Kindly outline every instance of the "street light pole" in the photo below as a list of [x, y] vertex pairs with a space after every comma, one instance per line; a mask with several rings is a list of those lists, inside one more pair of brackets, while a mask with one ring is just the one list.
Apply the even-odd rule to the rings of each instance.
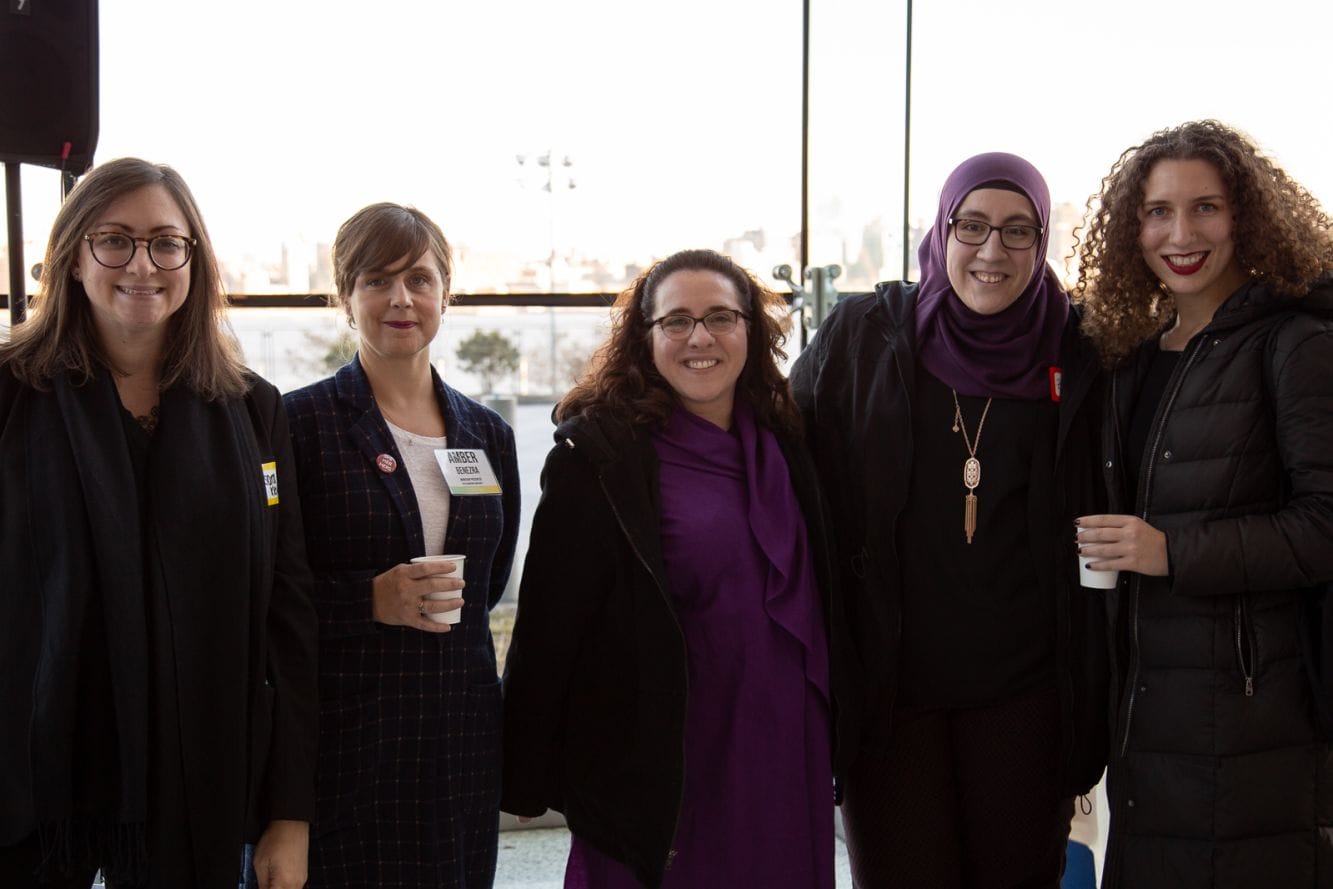
[[[577, 188], [571, 170], [575, 162], [567, 154], [558, 162], [553, 149], [547, 148], [545, 152], [535, 157], [535, 164], [544, 170], [544, 182], [540, 189], [547, 194], [548, 210], [548, 252], [546, 262], [548, 274], [548, 293], [556, 292], [555, 270], [556, 254], [555, 215], [555, 190], [559, 183], [567, 192]], [[559, 394], [557, 358], [557, 344], [556, 307], [548, 307], [549, 360], [549, 386], [552, 394]], [[520, 167], [526, 167], [528, 155], [518, 154], [515, 159]], [[557, 163], [565, 172], [558, 183], [556, 173]]]

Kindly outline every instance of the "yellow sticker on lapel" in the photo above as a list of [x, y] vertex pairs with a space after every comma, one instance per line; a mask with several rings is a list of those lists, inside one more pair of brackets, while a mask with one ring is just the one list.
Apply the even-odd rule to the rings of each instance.
[[266, 462], [261, 465], [264, 488], [267, 496], [267, 505], [272, 506], [277, 505], [279, 501], [277, 473], [276, 466], [276, 462]]

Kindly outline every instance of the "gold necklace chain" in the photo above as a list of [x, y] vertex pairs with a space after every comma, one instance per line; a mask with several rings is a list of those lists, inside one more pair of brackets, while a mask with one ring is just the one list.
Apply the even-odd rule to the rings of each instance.
[[955, 413], [952, 431], [962, 433], [969, 456], [963, 466], [963, 482], [968, 491], [965, 497], [965, 515], [964, 526], [966, 542], [970, 545], [975, 534], [978, 502], [975, 492], [981, 481], [981, 462], [976, 456], [985, 422], [994, 397], [988, 398], [977, 428], [975, 439], [969, 439], [956, 390], [951, 389], [955, 408]]

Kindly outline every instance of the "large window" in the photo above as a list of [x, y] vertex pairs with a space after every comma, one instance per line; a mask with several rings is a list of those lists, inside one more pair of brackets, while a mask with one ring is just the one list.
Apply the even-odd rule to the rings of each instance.
[[[1052, 259], [1067, 256], [1086, 202], [1120, 153], [1158, 129], [1201, 117], [1215, 117], [1247, 131], [1318, 197], [1333, 203], [1333, 168], [1326, 160], [1333, 122], [1318, 104], [1333, 86], [1326, 47], [1333, 11], [1298, 0], [1275, 0], [1262, 4], [1225, 0], [1209, 4], [1132, 0], [1070, 3], [1063, 0], [953, 0], [942, 2], [917, 1], [913, 7], [910, 227], [910, 276], [915, 276], [915, 243], [933, 220], [940, 185], [957, 162], [982, 151], [1005, 150], [1028, 157], [1048, 178], [1054, 205]], [[811, 152], [812, 264], [840, 263], [848, 267], [839, 287], [863, 290], [876, 280], [902, 277], [903, 95], [906, 2], [811, 2], [812, 148]]]
[[[726, 249], [758, 267], [794, 261], [800, 197], [793, 178], [800, 156], [800, 8], [794, 0], [685, 0], [663, 5], [602, 1], [488, 3], [297, 0], [251, 6], [138, 0], [101, 0], [101, 132], [97, 159], [134, 155], [174, 164], [191, 184], [209, 222], [233, 293], [315, 292], [329, 288], [327, 248], [339, 223], [366, 203], [384, 199], [417, 205], [436, 219], [459, 248], [458, 288], [465, 292], [601, 292], [618, 290], [649, 261], [690, 245]], [[57, 202], [56, 174], [34, 169], [24, 173], [29, 261], [35, 263]]]
[[[260, 6], [156, 0], [101, 0], [101, 132], [98, 160], [135, 154], [176, 165], [197, 191], [234, 294], [324, 293], [332, 287], [328, 248], [338, 223], [367, 202], [389, 200], [415, 204], [438, 220], [458, 249], [457, 289], [465, 294], [614, 293], [655, 258], [690, 245], [725, 250], [766, 279], [777, 263], [800, 264], [802, 230], [802, 3], [795, 0], [677, 0], [672, 4], [610, 0], [484, 2], [291, 0]], [[1333, 167], [1325, 162], [1333, 121], [1317, 104], [1333, 85], [1324, 48], [1333, 13], [1300, 0], [1201, 5], [1135, 0], [1070, 3], [1057, 0], [916, 2], [913, 7], [910, 190], [904, 188], [906, 0], [809, 0], [808, 257], [811, 265], [841, 264], [844, 292], [903, 275], [904, 242], [913, 277], [916, 242], [932, 220], [939, 186], [955, 164], [977, 151], [1008, 150], [1027, 156], [1046, 174], [1056, 207], [1052, 254], [1066, 256], [1086, 199], [1121, 151], [1159, 127], [1213, 115], [1247, 130], [1318, 196], [1333, 200]], [[550, 439], [549, 410], [605, 331], [605, 309], [463, 305], [451, 309], [432, 356], [447, 380], [473, 395], [490, 388], [518, 398], [526, 503], [536, 504], [538, 470]], [[230, 316], [250, 364], [285, 390], [318, 378], [340, 362], [349, 332], [336, 309], [244, 308]], [[23, 168], [26, 263], [37, 263], [60, 195], [54, 171]], [[459, 345], [476, 331], [501, 332], [519, 353], [518, 365], [488, 386], [458, 361]]]

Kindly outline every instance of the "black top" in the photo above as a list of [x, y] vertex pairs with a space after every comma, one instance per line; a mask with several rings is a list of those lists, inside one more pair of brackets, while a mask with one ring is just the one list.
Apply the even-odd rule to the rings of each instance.
[[1178, 351], [1166, 351], [1158, 349], [1154, 353], [1148, 370], [1137, 395], [1127, 431], [1126, 467], [1130, 501], [1137, 504], [1140, 473], [1145, 461], [1153, 420], [1172, 374], [1182, 353]]
[[993, 399], [977, 444], [976, 436], [987, 398], [959, 396], [964, 423], [982, 467], [977, 506], [977, 530], [970, 545], [965, 538], [963, 466], [969, 455], [962, 433], [953, 431], [954, 403], [950, 389], [918, 364], [913, 419], [914, 457], [909, 498], [897, 531], [903, 580], [901, 704], [911, 707], [957, 707], [990, 704], [1054, 683], [1055, 639], [1054, 601], [1042, 593], [1036, 574], [1030, 514], [1030, 478], [1040, 461], [1049, 477], [1056, 411], [1053, 402]]

